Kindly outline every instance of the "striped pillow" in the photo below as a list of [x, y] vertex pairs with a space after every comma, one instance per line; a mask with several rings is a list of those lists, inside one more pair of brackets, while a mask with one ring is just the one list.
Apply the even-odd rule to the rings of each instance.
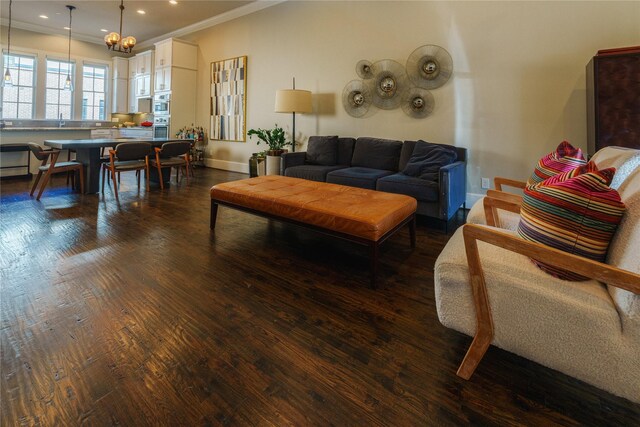
[[[617, 191], [608, 186], [615, 173], [614, 167], [598, 171], [592, 171], [564, 180], [530, 186], [525, 189], [518, 232], [523, 239], [540, 243], [557, 249], [601, 262], [605, 261], [609, 244], [625, 211], [625, 207]], [[585, 280], [585, 277], [534, 260], [534, 263], [549, 274], [564, 280]]]
[[527, 183], [529, 185], [541, 182], [550, 177], [570, 170], [587, 163], [580, 148], [575, 148], [567, 141], [562, 141], [555, 150], [540, 159]]
[[530, 185], [527, 187], [536, 186], [551, 185], [562, 182], [582, 174], [590, 172], [597, 172], [598, 169], [595, 163], [590, 160], [587, 164], [577, 167], [566, 172], [560, 173], [544, 180], [544, 181]]

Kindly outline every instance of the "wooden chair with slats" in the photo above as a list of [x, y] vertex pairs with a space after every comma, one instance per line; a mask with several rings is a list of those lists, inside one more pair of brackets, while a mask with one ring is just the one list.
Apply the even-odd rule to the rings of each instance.
[[[40, 200], [45, 188], [49, 181], [52, 174], [67, 172], [74, 172], [73, 177], [76, 171], [78, 172], [81, 192], [84, 193], [84, 168], [82, 163], [75, 161], [58, 162], [58, 158], [60, 154], [61, 150], [55, 149], [50, 149], [46, 150], [41, 146], [35, 143], [28, 143], [29, 148], [36, 158], [42, 162], [38, 169], [38, 173], [31, 190], [30, 196], [34, 196], [33, 195], [43, 175], [44, 175], [36, 200]], [[71, 183], [75, 184], [74, 178]]]
[[[163, 144], [161, 148], [155, 147], [155, 158], [150, 161], [152, 167], [156, 167], [161, 178], [162, 176], [162, 168], [176, 168], [176, 182], [178, 181], [180, 168], [185, 166], [185, 174], [188, 184], [190, 171], [190, 157], [191, 143], [187, 141], [180, 141], [176, 142], [168, 142]], [[160, 180], [161, 187], [164, 191], [164, 185], [162, 177]]]
[[117, 178], [121, 172], [133, 171], [137, 171], [137, 177], [138, 189], [140, 186], [140, 178], [139, 171], [145, 170], [146, 190], [149, 191], [149, 156], [152, 151], [152, 145], [145, 142], [127, 142], [118, 144], [115, 149], [109, 150], [109, 154], [110, 162], [102, 164], [102, 192], [104, 195], [104, 186], [107, 170], [110, 174], [116, 199], [118, 199], [118, 189], [119, 181]]

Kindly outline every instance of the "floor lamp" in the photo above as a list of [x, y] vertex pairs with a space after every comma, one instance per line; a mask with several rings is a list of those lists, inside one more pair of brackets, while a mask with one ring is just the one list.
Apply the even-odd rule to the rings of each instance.
[[296, 135], [295, 130], [295, 119], [296, 113], [308, 113], [312, 112], [312, 99], [310, 91], [295, 89], [295, 78], [293, 78], [293, 89], [278, 90], [276, 93], [275, 104], [275, 112], [282, 113], [293, 113], [292, 151], [295, 152], [295, 139]]

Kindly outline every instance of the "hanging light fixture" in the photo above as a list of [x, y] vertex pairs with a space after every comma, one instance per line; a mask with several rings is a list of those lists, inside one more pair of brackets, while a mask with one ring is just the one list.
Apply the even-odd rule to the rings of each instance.
[[11, 13], [12, 7], [12, 0], [10, 0], [9, 5], [9, 22], [8, 26], [7, 49], [7, 63], [5, 64], [6, 68], [3, 81], [3, 86], [8, 87], [13, 86], [12, 78], [10, 73], [9, 66], [10, 49], [11, 35], [12, 17]]
[[71, 64], [70, 57], [71, 39], [72, 17], [72, 11], [77, 7], [70, 5], [65, 5], [69, 10], [69, 25], [68, 48], [68, 61], [69, 71], [67, 75], [63, 90], [73, 91], [73, 84], [71, 78]]
[[123, 0], [121, 0], [120, 9], [120, 26], [119, 33], [113, 32], [110, 33], [105, 36], [104, 40], [108, 48], [109, 49], [117, 52], [130, 53], [132, 52], [132, 50], [136, 43], [136, 39], [132, 36], [122, 37], [122, 29], [123, 13], [124, 9]]

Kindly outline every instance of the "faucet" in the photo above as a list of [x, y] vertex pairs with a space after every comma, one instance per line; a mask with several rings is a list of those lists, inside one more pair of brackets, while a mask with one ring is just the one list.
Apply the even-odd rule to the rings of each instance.
[[62, 113], [60, 113], [59, 116], [59, 127], [64, 127], [65, 123], [62, 116]]

